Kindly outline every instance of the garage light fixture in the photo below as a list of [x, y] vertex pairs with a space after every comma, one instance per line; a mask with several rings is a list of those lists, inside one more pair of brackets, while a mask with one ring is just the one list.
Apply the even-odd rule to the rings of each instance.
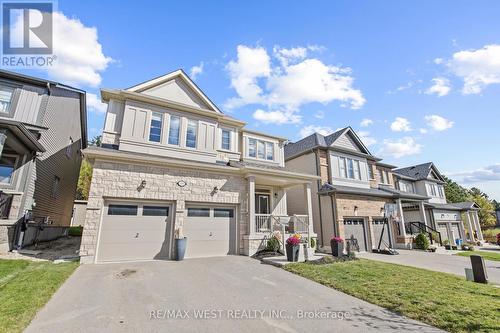
[[218, 192], [219, 190], [217, 186], [216, 185], [213, 189], [213, 191], [212, 191], [214, 194]]
[[137, 190], [140, 191], [145, 188], [146, 184], [146, 180], [142, 180], [141, 184], [138, 186]]

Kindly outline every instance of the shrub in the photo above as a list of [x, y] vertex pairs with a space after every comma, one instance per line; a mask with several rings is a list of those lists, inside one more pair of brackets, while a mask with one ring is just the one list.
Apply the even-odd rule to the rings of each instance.
[[82, 236], [83, 228], [82, 226], [73, 226], [69, 228], [68, 235], [71, 236]]
[[310, 247], [314, 249], [316, 248], [316, 242], [315, 238], [310, 238]]
[[465, 243], [461, 245], [461, 249], [465, 251], [473, 251], [474, 249], [474, 244], [472, 243]]
[[277, 238], [273, 237], [267, 241], [267, 243], [266, 250], [269, 251], [273, 252], [277, 252], [280, 248], [280, 242]]
[[415, 239], [416, 246], [418, 249], [427, 250], [429, 247], [429, 241], [427, 237], [424, 233], [421, 233], [417, 235]]

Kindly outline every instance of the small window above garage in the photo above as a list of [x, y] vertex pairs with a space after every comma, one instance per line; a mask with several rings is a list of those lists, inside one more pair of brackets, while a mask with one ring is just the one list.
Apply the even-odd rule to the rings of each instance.
[[233, 218], [234, 216], [234, 210], [232, 209], [218, 208], [214, 208], [214, 217], [220, 217]]
[[137, 215], [138, 207], [137, 205], [124, 205], [112, 204], [108, 206], [108, 215], [118, 215], [135, 216]]
[[210, 215], [210, 208], [196, 208], [192, 207], [194, 208], [188, 208], [188, 212], [187, 216], [190, 217], [209, 217]]
[[143, 211], [142, 215], [145, 216], [168, 216], [169, 214], [169, 207], [161, 206], [143, 206]]

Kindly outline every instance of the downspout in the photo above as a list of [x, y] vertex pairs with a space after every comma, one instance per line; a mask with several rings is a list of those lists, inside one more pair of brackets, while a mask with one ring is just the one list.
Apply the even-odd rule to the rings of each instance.
[[[321, 197], [317, 190], [318, 203], [319, 211], [320, 232], [321, 237], [321, 241], [324, 247], [323, 221], [322, 214], [322, 210]], [[318, 149], [313, 152], [315, 153], [316, 163], [316, 174], [317, 176], [321, 176], [320, 171], [321, 173], [320, 166], [320, 162], [319, 158]], [[320, 178], [317, 182], [318, 190], [321, 188], [322, 184], [321, 185], [322, 180]]]

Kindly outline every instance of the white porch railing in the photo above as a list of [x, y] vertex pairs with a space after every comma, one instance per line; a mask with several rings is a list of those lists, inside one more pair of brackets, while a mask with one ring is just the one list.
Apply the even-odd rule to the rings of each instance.
[[258, 233], [267, 233], [278, 230], [281, 231], [285, 227], [286, 233], [298, 233], [305, 234], [309, 232], [309, 219], [307, 215], [297, 215], [289, 216], [283, 215], [261, 214], [255, 214], [255, 231]]

